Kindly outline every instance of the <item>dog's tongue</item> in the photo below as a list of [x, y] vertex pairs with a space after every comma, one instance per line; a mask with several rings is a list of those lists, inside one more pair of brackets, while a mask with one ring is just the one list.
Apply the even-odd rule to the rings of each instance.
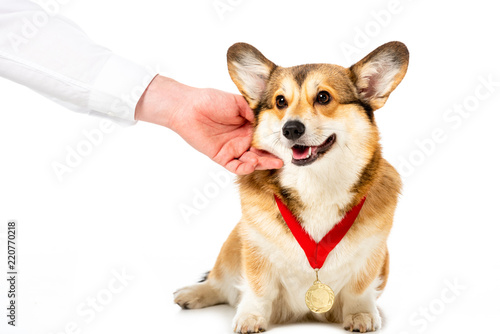
[[310, 149], [310, 147], [308, 146], [297, 146], [299, 145], [292, 147], [293, 157], [296, 160], [301, 160], [305, 159], [309, 157]]

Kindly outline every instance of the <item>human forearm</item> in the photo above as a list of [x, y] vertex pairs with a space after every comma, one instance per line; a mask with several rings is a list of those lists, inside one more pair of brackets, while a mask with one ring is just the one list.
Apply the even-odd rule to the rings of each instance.
[[0, 75], [34, 90], [72, 110], [92, 114], [96, 114], [123, 120], [133, 122], [136, 103], [147, 85], [155, 75], [143, 67], [113, 53], [109, 50], [94, 43], [78, 26], [62, 16], [56, 15], [50, 17], [47, 24], [39, 27], [27, 36], [26, 25], [32, 24], [33, 16], [45, 14], [42, 8], [38, 5], [26, 0], [1, 0], [0, 5]]
[[189, 102], [199, 89], [182, 84], [173, 79], [160, 75], [156, 75], [144, 92], [138, 102], [135, 109], [135, 119], [163, 126], [175, 130], [176, 125], [173, 119], [178, 112], [184, 108], [189, 108]]

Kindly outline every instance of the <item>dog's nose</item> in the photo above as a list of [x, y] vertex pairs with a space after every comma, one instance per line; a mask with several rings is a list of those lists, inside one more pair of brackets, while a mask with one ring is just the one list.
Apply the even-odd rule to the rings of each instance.
[[284, 124], [284, 125], [282, 129], [282, 134], [283, 132], [284, 137], [290, 140], [295, 140], [301, 137], [305, 132], [305, 125], [299, 121], [289, 121]]

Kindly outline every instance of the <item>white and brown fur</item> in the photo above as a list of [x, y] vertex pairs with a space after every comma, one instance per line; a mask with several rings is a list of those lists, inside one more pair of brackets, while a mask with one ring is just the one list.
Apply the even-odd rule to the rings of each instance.
[[[375, 302], [387, 283], [389, 259], [387, 242], [401, 185], [399, 174], [381, 155], [378, 132], [373, 112], [384, 105], [388, 97], [404, 77], [407, 69], [409, 56], [407, 48], [401, 42], [391, 42], [383, 45], [349, 68], [326, 64], [312, 64], [285, 68], [276, 66], [251, 45], [240, 43], [233, 45], [228, 52], [228, 66], [231, 77], [255, 113], [256, 118], [253, 145], [276, 155], [284, 161], [284, 167], [278, 170], [257, 171], [249, 175], [239, 177], [242, 208], [242, 218], [224, 244], [214, 267], [205, 281], [179, 290], [175, 294], [175, 302], [184, 308], [200, 308], [223, 303], [227, 303], [237, 308], [233, 324], [235, 332], [250, 333], [266, 330], [270, 323], [292, 322], [313, 319], [328, 322], [341, 322], [346, 330], [363, 332], [377, 330], [381, 325], [381, 318]], [[305, 293], [315, 279], [315, 272], [310, 266], [303, 251], [286, 225], [273, 198], [276, 193], [298, 218], [306, 232], [317, 242], [354, 206], [366, 195], [366, 201], [357, 219], [345, 237], [330, 254], [320, 272], [320, 279], [334, 290], [336, 297], [334, 308], [325, 314], [313, 314], [304, 303]], [[298, 120], [305, 125], [306, 131], [300, 139], [300, 145], [317, 146], [335, 132], [336, 140], [332, 148], [307, 167], [291, 164], [293, 142], [283, 136], [282, 127], [288, 120]], [[326, 104], [318, 103], [317, 96], [320, 91], [329, 93], [331, 100]], [[286, 99], [286, 108], [278, 108], [275, 99], [281, 95]]]

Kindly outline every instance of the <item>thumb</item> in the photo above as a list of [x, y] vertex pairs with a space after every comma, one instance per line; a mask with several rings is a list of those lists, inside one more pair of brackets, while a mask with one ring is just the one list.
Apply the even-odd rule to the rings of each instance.
[[250, 122], [254, 122], [254, 115], [253, 111], [249, 106], [247, 102], [242, 95], [235, 95], [235, 99], [239, 110], [239, 114], [244, 118]]

